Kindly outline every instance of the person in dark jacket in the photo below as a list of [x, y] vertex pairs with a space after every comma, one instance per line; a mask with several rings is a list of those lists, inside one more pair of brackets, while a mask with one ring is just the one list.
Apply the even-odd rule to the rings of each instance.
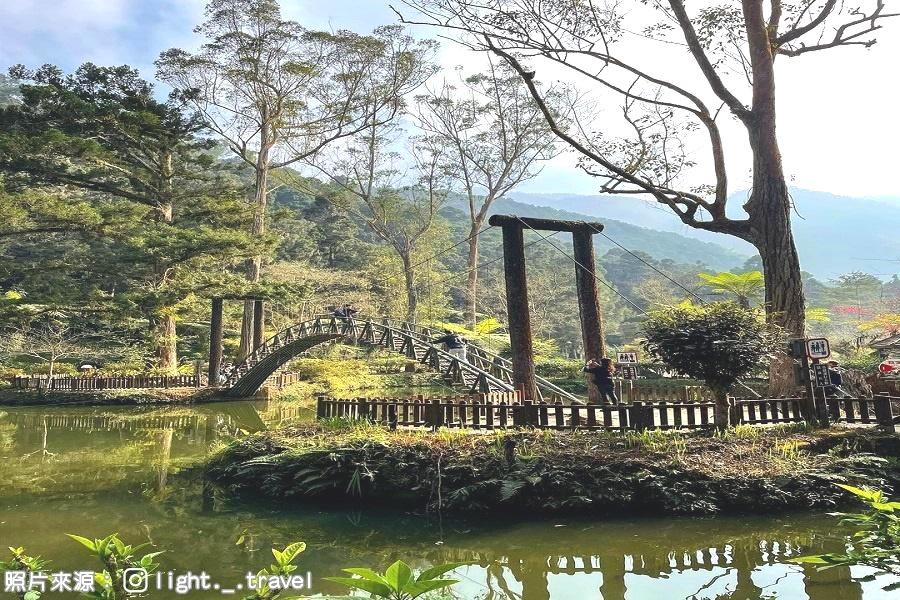
[[468, 341], [460, 335], [449, 330], [446, 330], [444, 335], [432, 341], [432, 344], [443, 344], [446, 346], [448, 353], [465, 362], [467, 361], [467, 347]]
[[829, 375], [830, 385], [824, 389], [826, 396], [840, 398], [848, 396], [842, 388], [843, 382], [843, 375], [838, 362], [832, 360], [827, 363]]
[[333, 313], [335, 317], [352, 319], [358, 310], [354, 308], [352, 304], [345, 304], [337, 309]]
[[608, 404], [618, 404], [619, 401], [615, 394], [614, 383], [612, 378], [616, 369], [609, 358], [602, 358], [599, 363], [593, 359], [589, 360], [583, 369], [583, 371], [591, 374], [594, 382], [600, 393], [601, 402]]

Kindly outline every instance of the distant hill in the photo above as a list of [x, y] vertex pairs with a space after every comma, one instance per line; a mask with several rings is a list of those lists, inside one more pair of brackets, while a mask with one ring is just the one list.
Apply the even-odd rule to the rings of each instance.
[[[686, 264], [702, 263], [710, 268], [718, 270], [728, 270], [742, 265], [747, 258], [753, 255], [752, 251], [733, 250], [717, 244], [696, 239], [668, 231], [661, 231], [609, 218], [603, 218], [604, 232], [617, 242], [632, 250], [640, 250], [659, 260], [667, 259]], [[492, 214], [514, 214], [519, 216], [574, 220], [589, 220], [597, 218], [590, 215], [572, 210], [561, 210], [508, 199], [503, 199], [494, 203]], [[609, 241], [597, 235], [597, 250], [600, 255], [615, 246]]]
[[[793, 226], [802, 268], [823, 280], [852, 271], [862, 271], [876, 274], [883, 278], [900, 270], [900, 198], [856, 198], [794, 188], [791, 192], [795, 207]], [[657, 204], [628, 197], [596, 195], [592, 196], [565, 194], [534, 194], [515, 192], [510, 196], [519, 202], [582, 214], [611, 224], [612, 220], [715, 244], [740, 256], [754, 255], [756, 251], [751, 245], [731, 236], [696, 230], [685, 225], [667, 209]], [[739, 216], [744, 193], [733, 196], [729, 212]]]

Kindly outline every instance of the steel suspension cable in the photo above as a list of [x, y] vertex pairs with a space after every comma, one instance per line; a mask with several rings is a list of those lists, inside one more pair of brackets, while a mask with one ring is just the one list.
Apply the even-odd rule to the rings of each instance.
[[[702, 304], [704, 299], [691, 290], [687, 288], [679, 282], [670, 277], [665, 273], [629, 249], [612, 238], [604, 232], [596, 228], [588, 222], [588, 226], [596, 232], [647, 266], [661, 275], [666, 279], [678, 287], [682, 289], [695, 298]], [[757, 398], [762, 397], [756, 391], [738, 378], [737, 383], [741, 386], [749, 391]]]
[[590, 223], [586, 223], [596, 233], [602, 236], [657, 273], [661, 276], [686, 292], [703, 304], [704, 299], [694, 292], [676, 280], [654, 265], [612, 238], [605, 232], [595, 227]]
[[[466, 276], [471, 272], [501, 261], [505, 258], [502, 254], [501, 256], [495, 258], [481, 263], [476, 266], [450, 276], [437, 282], [438, 285]], [[523, 248], [527, 248], [538, 243], [543, 240], [537, 240], [524, 245]], [[555, 235], [560, 232], [554, 232], [550, 237], [556, 236]]]
[[595, 281], [599, 282], [609, 289], [624, 300], [636, 310], [647, 317], [647, 312], [634, 302], [622, 294], [612, 285], [596, 275], [595, 271], [588, 268], [558, 246], [549, 240], [550, 236], [544, 236], [519, 217], [515, 216], [518, 221], [541, 237], [539, 241], [545, 241], [559, 252], [568, 258], [579, 267], [592, 276]]

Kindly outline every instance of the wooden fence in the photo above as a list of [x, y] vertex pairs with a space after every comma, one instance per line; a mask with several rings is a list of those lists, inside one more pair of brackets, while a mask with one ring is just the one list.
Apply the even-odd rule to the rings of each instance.
[[711, 402], [714, 398], [713, 392], [707, 387], [703, 385], [679, 385], [672, 383], [657, 383], [651, 380], [632, 380], [614, 379], [615, 392], [620, 401], [629, 403], [637, 401], [644, 402], [672, 401], [687, 402]]
[[[614, 431], [660, 429], [700, 429], [714, 427], [716, 405], [711, 402], [637, 402], [615, 405], [584, 405], [522, 401], [518, 392], [504, 392], [461, 397], [450, 397], [405, 399], [381, 398], [331, 399], [320, 396], [317, 401], [317, 419], [338, 418], [369, 421], [392, 427], [425, 427], [435, 430], [440, 427], [480, 429], [488, 430], [515, 427], [527, 427], [556, 430], [605, 430]], [[895, 429], [892, 402], [898, 400], [885, 395], [869, 399], [830, 400], [826, 409], [831, 421], [880, 426], [891, 431]], [[733, 416], [737, 423], [756, 424], [794, 423], [803, 421], [798, 397], [771, 399], [734, 399], [730, 401]]]
[[157, 375], [86, 376], [56, 375], [51, 378], [47, 376], [17, 376], [9, 379], [14, 389], [40, 389], [50, 391], [94, 391], [116, 389], [145, 389], [191, 387], [202, 387], [205, 383], [205, 379], [195, 375], [177, 375], [173, 376]]
[[[96, 391], [120, 389], [197, 388], [207, 386], [207, 378], [203, 375], [149, 375], [92, 376], [55, 375], [51, 378], [47, 376], [18, 376], [8, 379], [14, 389], [38, 389], [48, 391]], [[283, 371], [271, 375], [264, 385], [281, 389], [300, 380], [298, 373]]]

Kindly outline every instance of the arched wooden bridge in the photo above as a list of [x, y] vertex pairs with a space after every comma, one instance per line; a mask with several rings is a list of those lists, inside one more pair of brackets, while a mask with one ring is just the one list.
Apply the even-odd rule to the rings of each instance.
[[[241, 363], [234, 366], [226, 375], [223, 387], [227, 388], [225, 395], [231, 397], [246, 397], [254, 394], [277, 369], [293, 358], [320, 344], [341, 340], [382, 347], [406, 355], [442, 374], [448, 382], [465, 387], [474, 392], [513, 391], [511, 363], [506, 359], [475, 345], [468, 345], [467, 361], [462, 361], [432, 344], [430, 340], [443, 334], [439, 331], [393, 319], [342, 318], [330, 316], [319, 316], [314, 319], [291, 326], [267, 340]], [[539, 399], [580, 403], [584, 401], [539, 377], [537, 383]]]

